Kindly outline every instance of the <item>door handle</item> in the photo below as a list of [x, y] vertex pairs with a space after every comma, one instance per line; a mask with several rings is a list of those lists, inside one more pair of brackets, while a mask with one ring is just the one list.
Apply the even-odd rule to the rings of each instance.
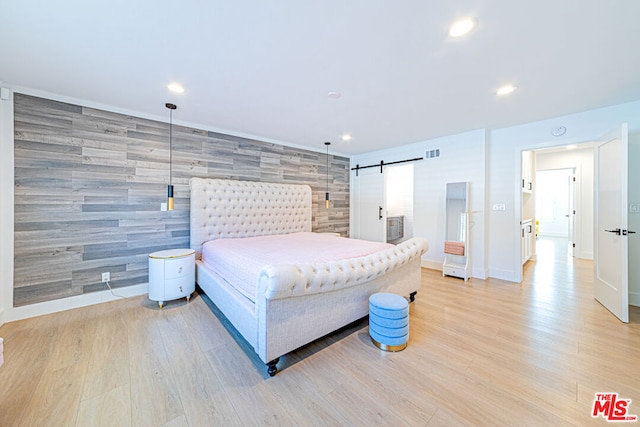
[[635, 231], [627, 230], [622, 230], [622, 235], [626, 235], [625, 236], [629, 234], [636, 234], [636, 232]]
[[619, 228], [614, 229], [616, 230], [604, 230], [604, 231], [617, 234], [617, 235], [621, 235], [621, 229]]
[[379, 210], [379, 220], [381, 220], [383, 218], [382, 213], [383, 208], [380, 205]]

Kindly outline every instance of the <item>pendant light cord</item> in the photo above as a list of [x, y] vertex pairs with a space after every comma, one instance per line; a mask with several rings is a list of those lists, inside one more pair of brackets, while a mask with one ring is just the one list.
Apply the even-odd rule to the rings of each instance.
[[170, 114], [169, 145], [169, 184], [167, 188], [167, 210], [171, 211], [174, 210], [174, 188], [172, 184], [172, 145], [173, 133], [172, 135], [173, 127], [173, 120], [172, 122], [173, 111], [178, 107], [174, 104], [170, 103], [166, 103], [165, 106], [170, 110]]
[[169, 185], [172, 185], [172, 117], [173, 109], [170, 109], [170, 154], [169, 152], [170, 160], [170, 178]]

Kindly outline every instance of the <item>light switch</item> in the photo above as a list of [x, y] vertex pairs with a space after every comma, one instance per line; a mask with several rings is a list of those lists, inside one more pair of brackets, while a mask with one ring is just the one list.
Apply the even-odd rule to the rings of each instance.
[[506, 205], [503, 203], [495, 203], [497, 204], [493, 204], [493, 211], [506, 211]]

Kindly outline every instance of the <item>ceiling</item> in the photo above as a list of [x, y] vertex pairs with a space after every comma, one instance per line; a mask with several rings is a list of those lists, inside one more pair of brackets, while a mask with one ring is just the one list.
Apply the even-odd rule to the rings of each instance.
[[[10, 85], [166, 120], [165, 102], [176, 102], [175, 123], [324, 151], [324, 141], [332, 141], [331, 151], [348, 155], [372, 151], [482, 128], [494, 129], [640, 99], [640, 0], [541, 0], [525, 3], [510, 0], [434, 1], [326, 0], [322, 1], [116, 0], [0, 0], [3, 21], [0, 27], [0, 82]], [[477, 19], [477, 27], [465, 37], [454, 39], [446, 33], [453, 21], [466, 15]], [[496, 96], [495, 91], [504, 84], [514, 84], [517, 90], [508, 96]], [[184, 85], [184, 94], [171, 94], [165, 86], [173, 81]], [[339, 139], [344, 132], [353, 135], [349, 143]], [[339, 99], [327, 96], [332, 90], [341, 93]]]

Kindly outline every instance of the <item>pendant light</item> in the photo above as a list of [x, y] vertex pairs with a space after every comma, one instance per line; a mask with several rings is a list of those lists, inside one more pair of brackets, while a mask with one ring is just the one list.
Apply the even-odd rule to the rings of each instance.
[[168, 189], [167, 210], [174, 210], [174, 188], [172, 184], [172, 112], [178, 107], [174, 104], [170, 103], [166, 103], [165, 105], [170, 111], [170, 117], [169, 140], [169, 166], [170, 172]]
[[326, 183], [325, 204], [325, 208], [329, 208], [330, 206], [329, 189], [329, 148], [330, 142], [325, 142], [326, 150], [326, 166], [327, 170]]

